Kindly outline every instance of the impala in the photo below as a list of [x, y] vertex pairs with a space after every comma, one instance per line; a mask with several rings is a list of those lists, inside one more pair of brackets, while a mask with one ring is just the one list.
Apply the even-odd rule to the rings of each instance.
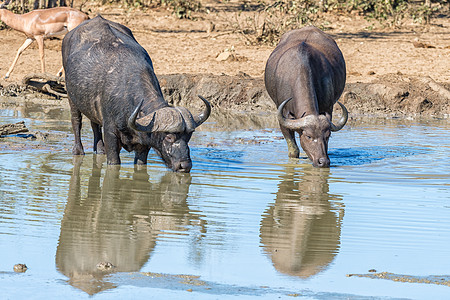
[[[9, 77], [15, 66], [22, 52], [26, 49], [36, 40], [38, 45], [42, 72], [45, 73], [44, 50], [44, 39], [53, 36], [63, 34], [73, 29], [81, 23], [90, 18], [84, 13], [75, 9], [67, 7], [58, 7], [47, 9], [42, 9], [34, 10], [25, 14], [15, 14], [4, 7], [9, 4], [10, 0], [0, 4], [0, 20], [13, 29], [25, 34], [27, 38], [18, 50], [14, 60], [5, 76], [5, 79]], [[56, 75], [61, 75], [63, 71], [62, 67]]]

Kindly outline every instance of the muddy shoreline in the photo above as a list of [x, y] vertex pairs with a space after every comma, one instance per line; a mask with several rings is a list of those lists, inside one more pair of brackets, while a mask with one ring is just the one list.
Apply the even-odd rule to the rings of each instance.
[[[450, 118], [450, 85], [436, 82], [429, 77], [409, 76], [401, 74], [386, 74], [388, 75], [376, 76], [370, 83], [362, 82], [347, 83], [345, 90], [349, 92], [349, 96], [343, 102], [353, 117], [366, 116], [381, 118]], [[205, 74], [171, 74], [158, 76], [164, 96], [169, 103], [176, 106], [185, 106], [191, 108], [201, 108], [202, 102], [198, 100], [197, 95], [202, 95], [211, 102], [213, 108], [230, 112], [241, 112], [270, 113], [275, 111], [275, 106], [265, 90], [263, 78], [253, 78], [243, 72], [236, 76]], [[18, 82], [0, 87], [0, 107], [4, 108], [18, 106], [23, 102], [31, 102], [45, 106], [55, 106], [68, 107], [67, 99], [40, 92], [29, 86]]]

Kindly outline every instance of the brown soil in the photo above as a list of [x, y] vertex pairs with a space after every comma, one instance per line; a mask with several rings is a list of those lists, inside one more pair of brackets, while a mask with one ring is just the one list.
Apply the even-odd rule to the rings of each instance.
[[[238, 16], [237, 1], [232, 0], [225, 3], [204, 2], [204, 7], [209, 7], [210, 12], [196, 13], [196, 20], [179, 20], [167, 10], [160, 8], [146, 11], [107, 6], [101, 7], [85, 6], [83, 10], [89, 9], [90, 18], [100, 13], [106, 18], [119, 22], [129, 27], [134, 33], [136, 38], [149, 53], [153, 61], [156, 73], [169, 101], [180, 104], [187, 95], [192, 100], [198, 92], [212, 100], [213, 105], [243, 110], [274, 110], [273, 106], [264, 89], [263, 78], [265, 63], [274, 46], [270, 45], [250, 45], [244, 35], [232, 31], [232, 20]], [[319, 21], [327, 25], [326, 32], [334, 37], [345, 56], [347, 65], [347, 90], [352, 92], [345, 103], [353, 114], [412, 115], [446, 117], [450, 116], [450, 20], [447, 16], [433, 19], [431, 25], [405, 24], [400, 28], [384, 28], [373, 21], [368, 21], [357, 15], [324, 15]], [[16, 51], [25, 40], [24, 34], [9, 29], [0, 31], [0, 73], [3, 77], [14, 57]], [[41, 71], [37, 47], [34, 45], [23, 53], [9, 80], [0, 80], [0, 84], [5, 88], [12, 83], [19, 83], [25, 75]], [[61, 39], [46, 40], [45, 60], [48, 72], [55, 74], [61, 66]], [[254, 12], [243, 12], [244, 16], [253, 16]]]

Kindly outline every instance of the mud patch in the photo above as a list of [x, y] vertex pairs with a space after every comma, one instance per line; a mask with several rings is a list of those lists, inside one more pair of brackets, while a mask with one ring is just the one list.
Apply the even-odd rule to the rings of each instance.
[[351, 112], [361, 114], [370, 114], [375, 115], [384, 114], [394, 116], [424, 116], [447, 117], [450, 115], [450, 92], [447, 86], [433, 81], [430, 77], [408, 76], [400, 74], [389, 74], [378, 77], [370, 83], [353, 83], [347, 84], [346, 90], [350, 91], [350, 95], [344, 103]]
[[276, 108], [265, 90], [263, 79], [253, 78], [243, 73], [238, 76], [219, 75], [207, 74], [172, 74], [159, 76], [160, 85], [167, 101], [172, 104], [177, 105], [184, 105], [189, 107], [202, 105], [201, 101], [198, 100], [197, 95], [201, 95], [210, 101], [213, 107], [228, 108], [226, 109], [249, 111], [260, 110], [267, 111]]
[[263, 296], [271, 298], [281, 298], [286, 296], [291, 297], [305, 297], [317, 299], [347, 299], [351, 298], [366, 299], [373, 299], [373, 297], [340, 293], [331, 293], [323, 292], [317, 293], [307, 290], [294, 291], [281, 288], [272, 288], [268, 286], [243, 286], [224, 284], [203, 280], [198, 276], [194, 275], [172, 274], [168, 274], [149, 272], [132, 272], [130, 273], [119, 273], [111, 275], [105, 278], [110, 283], [118, 286], [123, 284], [128, 286], [152, 288], [168, 290], [176, 290], [190, 292], [195, 292], [207, 295], [218, 295], [225, 297], [230, 295], [237, 296]]
[[381, 272], [379, 273], [357, 274], [347, 274], [347, 277], [358, 277], [376, 279], [384, 279], [393, 281], [397, 282], [418, 283], [432, 284], [450, 286], [450, 275], [445, 275], [439, 276], [435, 275], [423, 276], [413, 276], [407, 275], [397, 274], [386, 272]]

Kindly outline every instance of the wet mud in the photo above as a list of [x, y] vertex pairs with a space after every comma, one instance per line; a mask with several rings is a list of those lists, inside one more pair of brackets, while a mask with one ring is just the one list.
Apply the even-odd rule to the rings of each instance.
[[438, 275], [420, 276], [416, 276], [397, 274], [392, 273], [388, 272], [378, 272], [380, 273], [356, 274], [347, 274], [347, 277], [357, 277], [375, 279], [382, 279], [389, 280], [397, 282], [414, 283], [420, 283], [429, 284], [442, 285], [450, 287], [450, 275], [444, 275], [436, 276]]
[[226, 284], [223, 284], [202, 280], [200, 276], [184, 274], [169, 274], [150, 272], [135, 272], [137, 273], [119, 274], [115, 274], [109, 277], [107, 280], [117, 284], [127, 284], [131, 286], [140, 287], [149, 286], [157, 288], [163, 288], [167, 290], [179, 290], [196, 293], [199, 295], [213, 295], [220, 296], [221, 298], [229, 296], [237, 297], [245, 297], [254, 296], [265, 299], [278, 299], [288, 297], [287, 299], [301, 297], [301, 299], [329, 299], [373, 299], [373, 297], [368, 297], [360, 295], [356, 295], [341, 293], [326, 293], [328, 292], [317, 293], [307, 290], [297, 290], [293, 289], [277, 288], [266, 286], [256, 286], [252, 287]]

